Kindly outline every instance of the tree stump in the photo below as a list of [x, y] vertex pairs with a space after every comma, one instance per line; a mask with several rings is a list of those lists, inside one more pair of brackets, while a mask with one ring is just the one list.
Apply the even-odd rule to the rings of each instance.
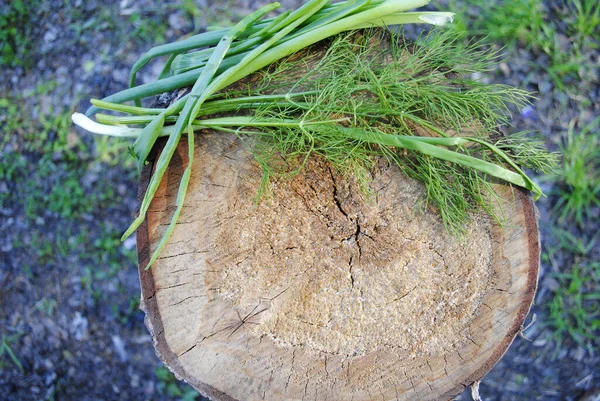
[[[370, 196], [366, 196], [352, 177], [345, 177], [315, 156], [298, 176], [273, 180], [271, 197], [255, 202], [262, 175], [248, 148], [234, 135], [204, 131], [195, 139], [195, 163], [183, 211], [171, 238], [151, 270], [143, 270], [172, 217], [180, 178], [187, 163], [187, 141], [180, 143], [137, 236], [143, 311], [159, 357], [176, 375], [213, 400], [449, 400], [486, 374], [503, 355], [520, 329], [532, 303], [537, 283], [539, 260], [539, 239], [535, 207], [526, 192], [499, 186], [507, 225], [501, 228], [484, 215], [475, 215], [462, 242], [446, 233], [439, 216], [432, 211], [414, 213], [424, 188], [381, 159], [371, 172]], [[149, 162], [141, 176], [139, 193], [143, 196], [154, 165]], [[155, 151], [159, 154], [164, 142], [158, 144]]]

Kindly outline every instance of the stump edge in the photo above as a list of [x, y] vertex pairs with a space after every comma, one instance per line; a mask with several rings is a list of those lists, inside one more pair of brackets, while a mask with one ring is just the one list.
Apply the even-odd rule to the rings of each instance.
[[[144, 269], [151, 258], [149, 225], [146, 218], [136, 232], [136, 241], [138, 257], [138, 268], [141, 290], [140, 308], [145, 314], [144, 322], [152, 337], [156, 354], [169, 370], [180, 380], [187, 382], [205, 396], [218, 401], [241, 401], [233, 398], [219, 390], [188, 375], [175, 354], [167, 344], [164, 335], [164, 329], [155, 294], [155, 285], [151, 269]], [[529, 262], [526, 290], [525, 295], [518, 309], [518, 313], [512, 324], [508, 334], [495, 348], [492, 354], [485, 363], [465, 380], [439, 398], [441, 400], [449, 400], [461, 393], [468, 387], [485, 377], [504, 355], [508, 350], [515, 338], [521, 331], [525, 320], [532, 306], [537, 289], [540, 259], [540, 240], [537, 209], [527, 191], [519, 188], [513, 188], [514, 195], [519, 201], [523, 209], [528, 244]], [[159, 138], [148, 157], [148, 162], [141, 171], [138, 187], [137, 199], [140, 204], [148, 187], [155, 163], [166, 143], [166, 138]]]

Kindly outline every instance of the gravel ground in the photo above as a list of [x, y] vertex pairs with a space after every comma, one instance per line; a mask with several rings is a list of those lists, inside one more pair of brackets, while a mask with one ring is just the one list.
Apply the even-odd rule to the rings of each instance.
[[[142, 52], [158, 41], [170, 41], [194, 29], [234, 21], [259, 5], [252, 1], [222, 3], [201, 0], [196, 2], [204, 12], [195, 14], [185, 7], [186, 2], [141, 0], [71, 1], [48, 0], [36, 3], [29, 16], [19, 19], [29, 52], [21, 57], [22, 66], [10, 65], [0, 71], [0, 173], [0, 392], [6, 400], [101, 400], [202, 399], [188, 387], [177, 383], [159, 363], [139, 309], [139, 288], [133, 240], [122, 244], [117, 240], [135, 214], [137, 174], [130, 164], [124, 166], [116, 152], [124, 148], [99, 141], [69, 127], [67, 117], [73, 110], [86, 110], [89, 97], [100, 98], [125, 87], [129, 68]], [[480, 393], [485, 400], [569, 400], [600, 399], [600, 356], [570, 340], [557, 347], [546, 324], [548, 303], [558, 283], [550, 274], [554, 266], [544, 259], [534, 310], [538, 320], [514, 342], [507, 354], [481, 384]], [[573, 83], [575, 96], [556, 89], [544, 68], [549, 62], [545, 54], [517, 48], [512, 57], [483, 79], [524, 87], [539, 94], [532, 108], [515, 113], [515, 127], [540, 131], [555, 150], [573, 118], [580, 117], [580, 123], [590, 122], [600, 114], [598, 71], [591, 71], [592, 77]], [[549, 249], [556, 241], [550, 212], [556, 200], [552, 195], [538, 203], [544, 248]], [[597, 218], [582, 228], [566, 227], [575, 235], [592, 238], [598, 230]], [[574, 255], [564, 252], [554, 254], [553, 264], [564, 265], [573, 263]], [[141, 74], [142, 83], [158, 75], [156, 66]], [[597, 67], [598, 50], [585, 55]], [[542, 183], [549, 194], [556, 189], [551, 181]], [[65, 146], [59, 149], [52, 148], [52, 142], [60, 139]], [[300, 1], [283, 1], [284, 7], [295, 7]], [[0, 1], [0, 12], [7, 13], [10, 6]], [[467, 392], [456, 399], [469, 400]], [[597, 248], [593, 257], [600, 260]]]

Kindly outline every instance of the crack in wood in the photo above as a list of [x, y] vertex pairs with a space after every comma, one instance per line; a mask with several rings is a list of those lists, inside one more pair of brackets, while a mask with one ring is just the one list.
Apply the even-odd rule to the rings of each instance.
[[157, 292], [160, 290], [166, 290], [180, 287], [191, 284], [190, 282], [183, 282], [185, 283], [174, 284], [169, 286], [163, 287], [159, 287], [155, 288], [156, 293]]
[[[187, 255], [209, 253], [209, 251], [207, 250], [200, 250], [196, 251], [194, 250], [192, 251], [183, 252], [176, 254], [172, 255], [160, 256], [156, 259], [159, 260], [166, 260], [175, 258]], [[186, 270], [188, 269], [181, 269], [174, 271], [170, 272], [170, 274], [172, 274], [181, 271]]]
[[184, 351], [178, 354], [178, 355], [176, 356], [181, 357], [192, 350], [193, 349], [199, 344], [197, 341], [196, 343]]
[[191, 299], [203, 298], [203, 296], [199, 295], [192, 295], [172, 304], [169, 305], [171, 306], [175, 306], [179, 305], [188, 300]]

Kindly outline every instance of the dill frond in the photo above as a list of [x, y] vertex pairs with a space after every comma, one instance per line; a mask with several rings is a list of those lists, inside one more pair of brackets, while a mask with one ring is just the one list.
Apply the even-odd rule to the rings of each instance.
[[[293, 119], [300, 123], [298, 127], [262, 129], [260, 137], [262, 144], [254, 149], [257, 160], [270, 177], [279, 172], [272, 164], [274, 153], [295, 161], [293, 173], [298, 172], [312, 154], [320, 155], [345, 174], [353, 174], [364, 188], [368, 188], [369, 172], [376, 158], [383, 156], [400, 167], [406, 175], [423, 183], [426, 189], [423, 206], [436, 208], [450, 233], [460, 235], [474, 207], [480, 207], [499, 222], [503, 221], [496, 211], [492, 184], [498, 180], [484, 172], [413, 150], [393, 149], [376, 139], [380, 134], [414, 137], [464, 138], [449, 145], [440, 144], [437, 148], [452, 150], [456, 155], [494, 164], [510, 172], [517, 165], [544, 172], [556, 164], [556, 156], [546, 152], [542, 144], [522, 134], [515, 134], [492, 144], [490, 139], [496, 135], [498, 125], [511, 123], [510, 108], [527, 105], [531, 96], [527, 92], [505, 85], [487, 85], [472, 78], [473, 74], [485, 72], [498, 60], [498, 52], [484, 49], [480, 43], [465, 45], [450, 33], [434, 31], [412, 45], [399, 36], [378, 30], [340, 35], [332, 41], [325, 55], [303, 75], [290, 81], [289, 71], [307, 70], [300, 58], [291, 57], [263, 76], [261, 91], [276, 92], [283, 88], [289, 92], [308, 91], [309, 95], [288, 100], [285, 105], [264, 103], [255, 110], [256, 119], [288, 120]], [[324, 121], [340, 117], [345, 119], [341, 123], [304, 125], [308, 122]], [[347, 129], [354, 129], [357, 134], [349, 137]]]

